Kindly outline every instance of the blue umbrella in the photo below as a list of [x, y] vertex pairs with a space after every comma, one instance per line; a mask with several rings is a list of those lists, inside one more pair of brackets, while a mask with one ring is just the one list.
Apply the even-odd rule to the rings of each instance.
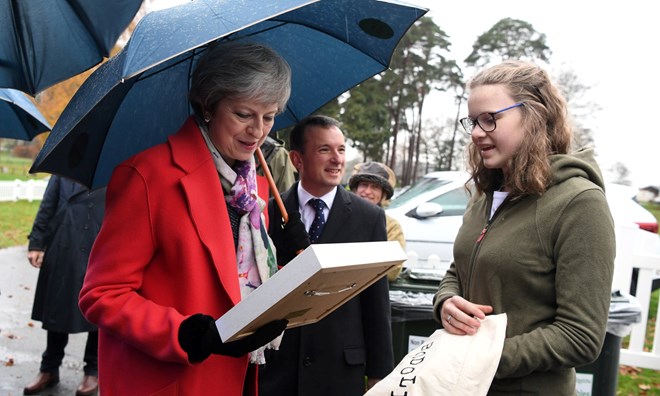
[[33, 95], [55, 84], [82, 72], [101, 62], [102, 58], [108, 56], [118, 37], [129, 24], [139, 9], [142, 0], [0, 0], [0, 87], [15, 88]]
[[39, 134], [50, 130], [51, 128], [49, 124], [41, 113], [30, 99], [23, 92], [12, 89], [0, 89], [0, 137], [16, 139], [29, 141]]
[[93, 73], [70, 101], [32, 166], [31, 172], [47, 172], [71, 178], [91, 188], [106, 185], [115, 166], [135, 153], [164, 141], [169, 134], [175, 133], [192, 111], [187, 100], [190, 73], [206, 44], [220, 38], [227, 40], [248, 40], [268, 45], [282, 55], [292, 67], [292, 95], [285, 112], [277, 117], [273, 130], [284, 128], [307, 116], [326, 103], [361, 82], [386, 69], [396, 45], [412, 24], [428, 10], [390, 0], [281, 0], [276, 2], [264, 1], [257, 8], [254, 2], [230, 0], [201, 0], [149, 14], [139, 23], [125, 48]]

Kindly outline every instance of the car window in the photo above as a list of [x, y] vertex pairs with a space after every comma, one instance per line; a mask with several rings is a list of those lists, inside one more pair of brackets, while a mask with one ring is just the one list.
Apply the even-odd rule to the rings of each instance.
[[423, 178], [408, 189], [404, 191], [391, 200], [387, 208], [392, 209], [398, 207], [406, 203], [415, 198], [419, 195], [429, 191], [433, 190], [449, 183], [451, 183], [451, 180], [445, 180], [433, 178]]
[[436, 203], [442, 205], [443, 211], [439, 216], [462, 216], [464, 213], [469, 200], [469, 196], [466, 188], [462, 186], [454, 189], [431, 200], [428, 202]]

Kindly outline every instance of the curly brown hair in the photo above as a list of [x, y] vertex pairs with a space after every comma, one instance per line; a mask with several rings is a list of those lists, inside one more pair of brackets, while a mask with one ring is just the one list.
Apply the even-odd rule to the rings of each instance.
[[549, 156], [553, 154], [566, 154], [570, 148], [572, 136], [572, 130], [569, 119], [566, 101], [559, 89], [551, 80], [547, 72], [534, 63], [521, 61], [505, 61], [478, 73], [469, 81], [468, 90], [485, 85], [503, 85], [514, 101], [522, 103], [522, 122], [525, 135], [520, 148], [509, 164], [510, 174], [506, 181], [502, 169], [489, 169], [485, 167], [477, 147], [471, 142], [468, 147], [468, 165], [471, 170], [471, 180], [475, 185], [478, 193], [495, 190], [506, 184], [512, 199], [526, 195], [542, 195], [552, 181]]

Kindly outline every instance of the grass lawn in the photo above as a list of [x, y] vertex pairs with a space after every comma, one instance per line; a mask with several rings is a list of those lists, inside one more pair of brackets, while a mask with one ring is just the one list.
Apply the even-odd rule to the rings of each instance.
[[643, 206], [653, 214], [660, 223], [660, 204], [649, 203], [645, 203], [641, 205]]
[[48, 174], [41, 173], [33, 175], [28, 173], [29, 170], [32, 164], [32, 160], [25, 158], [20, 158], [12, 156], [6, 152], [0, 152], [0, 180], [13, 180], [17, 179], [22, 180], [36, 179], [48, 176]]
[[27, 244], [27, 236], [31, 230], [32, 224], [41, 201], [35, 201], [29, 202], [25, 200], [20, 200], [16, 202], [0, 202], [0, 248], [4, 248], [14, 246]]

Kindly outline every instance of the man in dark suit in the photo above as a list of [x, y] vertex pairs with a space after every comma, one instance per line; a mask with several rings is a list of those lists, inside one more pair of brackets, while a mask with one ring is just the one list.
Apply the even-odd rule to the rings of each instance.
[[[259, 368], [259, 394], [266, 396], [321, 396], [328, 395], [357, 396], [365, 393], [365, 376], [368, 388], [391, 372], [394, 366], [391, 329], [389, 294], [387, 281], [384, 277], [318, 323], [286, 330], [279, 351], [272, 351], [266, 358], [266, 365]], [[300, 215], [314, 243], [334, 243], [387, 241], [385, 215], [382, 209], [341, 188], [340, 183], [345, 170], [345, 139], [337, 121], [326, 116], [311, 116], [300, 122], [290, 133], [290, 157], [301, 179], [282, 195], [289, 217]], [[281, 213], [271, 198], [269, 205], [269, 233], [277, 246], [285, 246], [281, 221]], [[323, 200], [323, 214], [318, 213], [308, 202], [316, 198]], [[311, 224], [321, 216], [325, 224]], [[315, 229], [320, 230], [319, 239], [315, 241]]]

